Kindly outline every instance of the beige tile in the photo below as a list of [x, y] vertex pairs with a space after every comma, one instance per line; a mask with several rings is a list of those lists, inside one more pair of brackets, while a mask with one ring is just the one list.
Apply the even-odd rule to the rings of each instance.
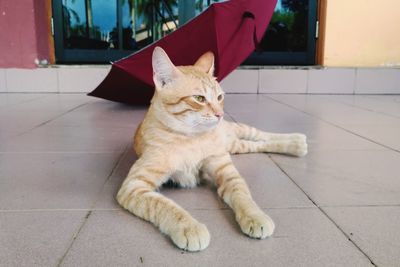
[[258, 70], [252, 70], [238, 69], [234, 71], [221, 82], [221, 86], [226, 93], [257, 93], [258, 89]]
[[8, 92], [58, 92], [58, 85], [57, 70], [54, 68], [39, 68], [35, 69], [6, 69], [7, 88]]
[[96, 67], [98, 68], [90, 67], [61, 67], [57, 69], [59, 78], [59, 88], [60, 92], [78, 92], [87, 93], [93, 90], [101, 83], [108, 73], [110, 68], [108, 67]]
[[80, 211], [43, 211], [39, 212], [0, 212], [0, 224], [1, 228], [0, 235], [0, 258], [1, 266], [56, 266], [67, 249], [85, 216], [86, 212]]
[[262, 93], [306, 93], [307, 89], [307, 74], [308, 70], [282, 69], [260, 69], [260, 79], [259, 92]]
[[316, 118], [341, 126], [354, 124], [371, 125], [397, 125], [400, 123], [400, 119], [392, 116], [388, 116], [385, 114], [377, 113], [369, 109], [364, 109], [349, 105], [335, 100], [336, 96], [316, 95], [272, 95], [271, 98], [288, 105], [293, 109], [297, 109], [305, 112]]
[[337, 68], [326, 68], [322, 69], [309, 69], [308, 86], [308, 93], [325, 94], [353, 94], [355, 89], [355, 69]]
[[277, 228], [273, 237], [262, 240], [251, 239], [242, 234], [235, 220], [232, 212], [228, 210], [198, 210], [190, 212], [194, 217], [207, 225], [211, 236], [210, 246], [205, 250], [197, 253], [190, 253], [177, 249], [171, 242], [167, 236], [163, 235], [152, 225], [124, 211], [95, 211], [83, 228], [61, 266], [138, 266], [142, 265], [149, 266], [294, 266], [371, 266], [367, 258], [357, 250], [337, 228], [317, 209], [275, 209], [267, 211], [275, 221]]
[[357, 81], [355, 93], [358, 94], [400, 94], [400, 68], [391, 69], [389, 68], [361, 68], [357, 70]]
[[61, 126], [49, 125], [45, 125], [34, 129], [30, 131], [11, 139], [6, 144], [0, 144], [0, 152], [87, 152], [116, 152], [124, 151], [127, 146], [131, 144], [132, 140], [132, 132], [129, 128], [93, 127], [89, 125], [85, 127], [79, 126]]
[[[250, 154], [246, 155], [233, 155], [233, 161], [235, 165], [248, 184], [253, 197], [256, 202], [260, 207], [265, 208], [302, 207], [312, 207], [313, 205], [307, 198], [275, 165], [266, 155], [260, 154]], [[186, 189], [170, 187], [163, 187], [160, 192], [186, 209], [190, 210], [205, 209], [214, 209], [227, 208], [227, 206], [219, 197], [215, 185], [211, 181], [204, 183], [193, 189]], [[100, 198], [96, 204], [96, 209], [119, 208], [119, 205], [115, 202], [115, 197], [130, 168], [137, 158], [133, 151], [129, 151], [124, 157], [120, 165], [116, 168], [115, 172], [106, 185]]]
[[109, 176], [119, 157], [120, 153], [4, 153], [0, 153], [0, 177], [1, 181], [0, 192], [0, 210], [56, 209], [89, 209], [94, 202], [103, 185]]
[[323, 208], [327, 213], [346, 233], [359, 247], [369, 255], [376, 266], [398, 266], [400, 259], [400, 232], [398, 231], [400, 218], [400, 206], [394, 207], [339, 207]]
[[[6, 79], [6, 73], [5, 69], [1, 69], [0, 67], [0, 92], [7, 92]], [[0, 98], [2, 97], [1, 95]]]
[[[58, 118], [50, 123], [49, 125], [60, 126], [71, 126], [94, 127], [107, 127], [130, 128], [132, 138], [137, 125], [143, 120], [146, 110], [147, 112], [147, 107], [141, 107], [131, 106], [109, 101], [96, 100], [91, 97], [86, 97], [89, 103]], [[60, 103], [66, 103], [63, 99]]]
[[354, 95], [352, 96], [336, 96], [338, 100], [360, 108], [369, 110], [374, 112], [381, 113], [392, 116], [400, 118], [400, 99], [397, 99], [396, 96], [390, 95]]
[[359, 150], [357, 151], [332, 150], [328, 151], [310, 151], [309, 154], [302, 158], [292, 158], [279, 155], [271, 156], [287, 174], [315, 201], [317, 205], [324, 206], [368, 205], [400, 205], [400, 180], [398, 179], [400, 171], [400, 157], [399, 153], [388, 150]]

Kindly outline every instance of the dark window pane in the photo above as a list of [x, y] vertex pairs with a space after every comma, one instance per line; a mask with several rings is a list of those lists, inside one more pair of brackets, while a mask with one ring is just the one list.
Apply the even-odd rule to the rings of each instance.
[[308, 20], [309, 0], [278, 0], [278, 2], [269, 26], [259, 48], [263, 51], [284, 52], [303, 52], [307, 51]]
[[140, 49], [157, 40], [163, 37], [174, 30], [178, 27], [178, 0], [155, 0], [151, 1], [131, 0], [124, 0], [122, 7], [123, 44], [123, 49], [128, 50], [135, 50]]
[[116, 13], [117, 9], [117, 0], [63, 0], [63, 14], [64, 36], [64, 47], [70, 49], [105, 49], [118, 48], [116, 45], [116, 40], [118, 40], [117, 21]]

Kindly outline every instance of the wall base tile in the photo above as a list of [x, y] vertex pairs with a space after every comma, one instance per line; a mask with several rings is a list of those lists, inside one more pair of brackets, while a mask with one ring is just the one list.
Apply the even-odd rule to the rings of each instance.
[[355, 69], [347, 68], [328, 68], [326, 69], [310, 69], [308, 79], [308, 89], [307, 93], [314, 94], [333, 94], [331, 93], [340, 94], [354, 94], [355, 86]]
[[0, 92], [7, 92], [6, 79], [6, 74], [5, 69], [0, 69]]
[[62, 67], [58, 69], [59, 83], [59, 91], [62, 93], [66, 92], [71, 93], [86, 93], [90, 92], [96, 88], [104, 79], [108, 73], [111, 67], [90, 67], [74, 68]]
[[7, 90], [9, 92], [58, 92], [57, 74], [57, 70], [53, 68], [39, 68], [35, 69], [5, 69]]
[[307, 74], [308, 70], [302, 69], [260, 69], [260, 78], [259, 93], [307, 93]]
[[256, 94], [258, 91], [258, 86], [259, 82], [258, 78], [258, 70], [237, 69], [225, 78], [221, 83], [222, 89], [223, 87], [224, 92], [229, 93], [251, 93]]
[[[300, 68], [290, 67], [282, 67], [254, 68], [250, 69], [245, 67], [241, 67], [233, 72], [222, 81], [221, 85], [226, 93], [247, 93], [251, 94], [262, 93], [303, 94], [307, 93], [312, 94], [400, 94], [400, 68], [326, 68], [304, 67]], [[95, 89], [106, 77], [111, 67], [107, 65], [90, 66], [86, 65], [66, 65], [64, 66], [53, 66], [48, 68], [26, 69], [0, 69], [0, 92], [14, 92], [18, 93], [31, 92], [39, 93], [46, 92], [73, 93], [88, 93]]]
[[400, 94], [400, 68], [359, 68], [356, 75], [357, 84], [355, 92], [357, 94]]

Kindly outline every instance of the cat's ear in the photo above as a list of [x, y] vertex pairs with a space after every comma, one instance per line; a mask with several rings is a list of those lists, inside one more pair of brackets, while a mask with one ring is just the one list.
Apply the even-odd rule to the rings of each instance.
[[213, 76], [214, 74], [214, 54], [210, 51], [204, 54], [198, 59], [194, 65], [195, 66], [199, 68], [203, 71]]
[[160, 47], [155, 47], [152, 57], [153, 77], [154, 82], [156, 86], [156, 89], [162, 89], [166, 85], [170, 83], [177, 78], [182, 74], [179, 69], [175, 67], [175, 66], [171, 61], [165, 51]]

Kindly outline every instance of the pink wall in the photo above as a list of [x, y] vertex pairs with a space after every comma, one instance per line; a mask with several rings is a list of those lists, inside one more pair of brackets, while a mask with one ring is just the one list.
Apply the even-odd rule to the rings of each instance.
[[22, 1], [10, 0], [0, 0], [0, 67], [5, 68], [32, 68], [36, 67], [35, 60], [37, 59], [41, 60], [46, 59], [50, 62], [54, 60], [51, 38], [49, 31], [49, 26], [50, 0], [26, 0]]

